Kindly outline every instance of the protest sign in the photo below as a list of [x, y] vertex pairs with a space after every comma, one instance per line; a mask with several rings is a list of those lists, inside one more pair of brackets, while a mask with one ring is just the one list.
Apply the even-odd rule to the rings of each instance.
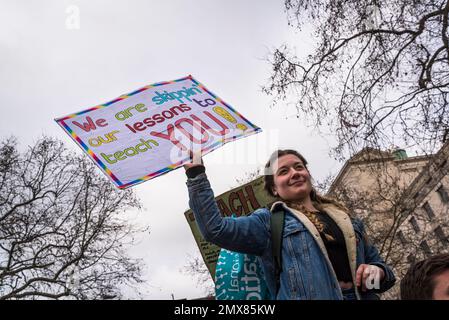
[[190, 161], [190, 151], [201, 151], [203, 155], [216, 149], [228, 142], [262, 131], [191, 76], [188, 76], [177, 80], [149, 85], [106, 103], [55, 120], [113, 182], [119, 188], [126, 188], [156, 177], [175, 169]]
[[[271, 204], [277, 200], [269, 195], [263, 190], [263, 176], [248, 183], [233, 189], [216, 197], [215, 199], [222, 216], [232, 216], [234, 213], [237, 217], [249, 215], [257, 209], [264, 207], [271, 208]], [[220, 252], [221, 248], [213, 244], [206, 241], [202, 236], [197, 226], [193, 212], [189, 209], [184, 213], [193, 235], [200, 251], [203, 259], [211, 275], [212, 279], [214, 279], [216, 265]]]

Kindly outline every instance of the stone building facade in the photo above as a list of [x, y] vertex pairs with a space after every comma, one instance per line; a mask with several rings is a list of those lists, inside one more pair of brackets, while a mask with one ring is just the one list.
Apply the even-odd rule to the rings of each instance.
[[329, 188], [328, 195], [338, 198], [356, 215], [364, 220], [369, 238], [376, 244], [382, 256], [394, 269], [398, 279], [398, 284], [382, 297], [389, 299], [399, 298], [399, 281], [413, 262], [438, 253], [449, 252], [449, 140], [442, 147], [435, 155], [408, 157], [405, 150], [398, 149], [390, 151], [382, 151], [370, 148], [364, 149], [347, 161]]

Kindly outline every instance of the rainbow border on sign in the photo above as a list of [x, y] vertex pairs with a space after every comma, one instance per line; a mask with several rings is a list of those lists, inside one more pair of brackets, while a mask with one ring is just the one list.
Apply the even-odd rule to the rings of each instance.
[[[68, 134], [91, 158], [94, 162], [114, 183], [119, 189], [124, 189], [151, 179], [166, 173], [177, 168], [191, 158], [188, 157], [176, 163], [157, 171], [125, 184], [121, 182], [105, 164], [98, 157], [65, 122], [67, 120], [89, 112], [108, 107], [108, 106], [151, 88], [179, 82], [186, 80], [190, 80], [200, 88], [210, 95], [218, 102], [224, 105], [236, 114], [252, 128], [245, 131], [245, 136], [246, 136], [260, 132], [262, 129], [254, 125], [242, 115], [216, 95], [211, 92], [202, 84], [189, 75], [189, 76], [174, 80], [155, 83], [141, 88], [130, 93], [122, 95], [115, 99], [106, 103], [63, 117], [55, 119], [55, 120]], [[201, 150], [203, 154], [206, 154], [214, 149], [218, 145], [233, 141], [243, 137], [243, 134], [219, 140], [213, 144]]]

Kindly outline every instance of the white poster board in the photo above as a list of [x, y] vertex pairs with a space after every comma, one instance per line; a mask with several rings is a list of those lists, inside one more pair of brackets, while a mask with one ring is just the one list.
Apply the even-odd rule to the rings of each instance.
[[156, 177], [175, 169], [190, 161], [191, 151], [201, 150], [204, 155], [228, 142], [260, 132], [260, 128], [254, 125], [221, 99], [212, 93], [192, 77], [188, 76], [177, 80], [149, 85], [106, 103], [55, 120], [73, 139], [114, 183], [120, 189], [126, 188]]

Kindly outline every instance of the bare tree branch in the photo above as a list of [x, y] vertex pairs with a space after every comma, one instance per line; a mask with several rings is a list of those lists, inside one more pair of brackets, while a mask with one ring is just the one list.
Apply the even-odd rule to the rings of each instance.
[[[44, 137], [23, 153], [18, 152], [16, 139], [11, 138], [0, 142], [0, 299], [43, 298], [57, 299], [61, 298], [94, 299], [105, 297], [121, 297], [121, 285], [130, 285], [141, 282], [141, 261], [132, 259], [126, 253], [125, 248], [132, 243], [132, 235], [143, 230], [129, 224], [119, 216], [123, 211], [140, 209], [140, 203], [131, 190], [123, 191], [117, 189], [99, 173], [95, 166], [86, 158], [68, 151], [60, 141], [48, 137]], [[73, 277], [78, 279], [75, 283], [71, 283]]]

